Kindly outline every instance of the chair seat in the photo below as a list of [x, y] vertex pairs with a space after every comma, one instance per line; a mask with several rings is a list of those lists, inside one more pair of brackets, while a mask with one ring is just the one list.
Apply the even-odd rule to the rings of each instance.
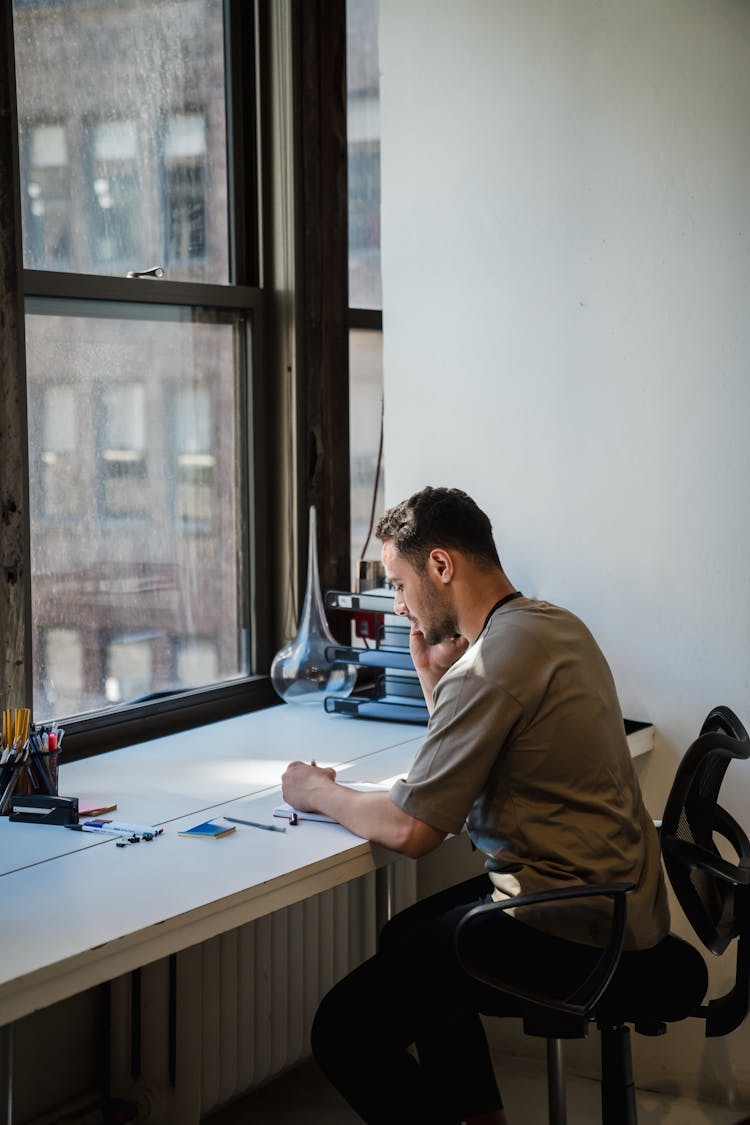
[[680, 1021], [687, 1017], [701, 1005], [708, 988], [708, 972], [703, 956], [695, 947], [675, 935], [671, 934], [652, 949], [624, 952], [613, 978], [595, 1013], [598, 1023], [615, 1026], [624, 1023], [642, 1024]]
[[[530, 1011], [527, 1003], [514, 1001], [508, 994], [477, 983], [475, 993], [479, 1009], [486, 1015], [523, 1015], [527, 1033], [550, 1038], [579, 1038], [585, 1036], [587, 1022], [593, 1020], [602, 1026], [617, 1026], [627, 1023], [639, 1025], [638, 1030], [684, 1019], [699, 1007], [708, 989], [708, 972], [702, 954], [686, 941], [671, 933], [657, 945], [647, 950], [625, 951], [604, 996], [595, 1009], [582, 1019], [556, 1012], [552, 1009]], [[599, 953], [587, 946], [577, 946], [580, 955], [576, 981], [562, 982], [553, 964], [538, 959], [533, 976], [521, 976], [514, 967], [514, 984], [547, 997], [565, 999], [565, 990], [574, 988], [587, 973]], [[532, 948], [538, 937], [532, 930], [526, 939]]]

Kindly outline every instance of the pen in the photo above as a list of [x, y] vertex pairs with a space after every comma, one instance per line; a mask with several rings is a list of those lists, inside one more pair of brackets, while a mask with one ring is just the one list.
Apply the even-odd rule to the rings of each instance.
[[111, 831], [118, 831], [143, 834], [147, 833], [156, 836], [164, 833], [164, 829], [162, 827], [139, 825], [97, 818], [89, 820], [83, 823], [96, 827], [102, 827], [107, 828]]
[[114, 828], [104, 824], [100, 825], [96, 824], [82, 823], [63, 826], [70, 829], [83, 832], [107, 835], [111, 837], [119, 836], [128, 838], [129, 842], [137, 842], [142, 838], [146, 841], [153, 840], [153, 832], [149, 830], [143, 831], [140, 835], [132, 830], [121, 828]]
[[84, 824], [74, 824], [64, 825], [67, 829], [83, 832], [102, 834], [112, 836], [123, 834], [117, 830], [111, 830], [103, 826]]
[[265, 830], [279, 832], [286, 832], [286, 827], [277, 826], [271, 824], [267, 824], [236, 818], [229, 816], [224, 816], [223, 819], [233, 823], [254, 827]]

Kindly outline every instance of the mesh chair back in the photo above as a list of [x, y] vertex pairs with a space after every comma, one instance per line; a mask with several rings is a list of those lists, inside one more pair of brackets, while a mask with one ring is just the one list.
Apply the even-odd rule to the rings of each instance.
[[[678, 769], [662, 819], [661, 838], [666, 871], [682, 909], [703, 944], [719, 955], [740, 932], [743, 911], [738, 910], [737, 889], [745, 893], [750, 879], [750, 841], [741, 826], [717, 802], [729, 761], [750, 757], [750, 738], [742, 724], [728, 708], [720, 707], [710, 712], [697, 739], [687, 751]], [[725, 859], [717, 845], [717, 838], [724, 838], [736, 855], [736, 862]]]

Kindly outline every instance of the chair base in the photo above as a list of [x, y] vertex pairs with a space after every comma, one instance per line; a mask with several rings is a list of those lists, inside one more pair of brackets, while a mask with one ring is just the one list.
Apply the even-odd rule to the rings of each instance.
[[637, 1111], [634, 1086], [629, 1028], [625, 1026], [600, 1028], [602, 1073], [601, 1086], [602, 1125], [637, 1125]]
[[[637, 1111], [631, 1054], [630, 1029], [626, 1026], [600, 1028], [601, 1042], [601, 1109], [602, 1125], [637, 1125]], [[547, 1064], [548, 1125], [567, 1125], [566, 1087], [564, 1057], [564, 1039], [546, 1038]]]
[[549, 1125], [567, 1125], [566, 1087], [565, 1076], [564, 1049], [564, 1040], [549, 1038], [546, 1040], [547, 1058], [548, 1114]]

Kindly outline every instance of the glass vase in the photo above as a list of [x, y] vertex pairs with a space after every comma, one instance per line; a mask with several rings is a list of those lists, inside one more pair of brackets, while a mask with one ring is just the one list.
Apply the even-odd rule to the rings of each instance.
[[286, 703], [321, 705], [328, 695], [347, 696], [353, 689], [356, 679], [356, 667], [349, 665], [334, 664], [326, 656], [326, 647], [339, 644], [331, 633], [325, 616], [320, 587], [317, 548], [315, 507], [311, 506], [309, 512], [308, 566], [306, 591], [297, 633], [275, 656], [271, 666], [271, 678], [274, 689]]

